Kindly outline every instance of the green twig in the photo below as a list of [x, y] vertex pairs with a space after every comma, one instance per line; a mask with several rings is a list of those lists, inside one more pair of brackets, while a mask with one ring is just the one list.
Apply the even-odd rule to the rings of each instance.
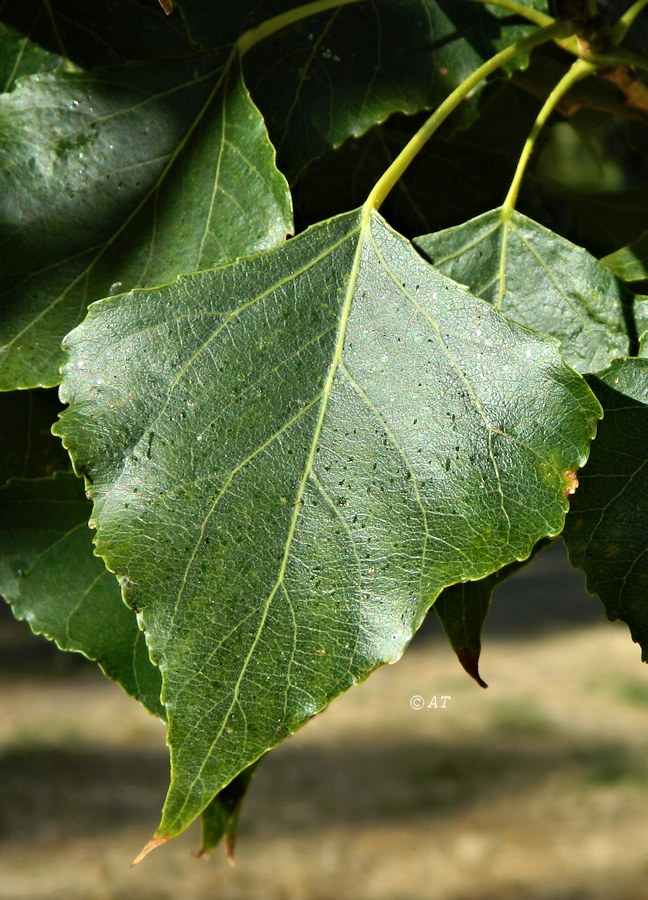
[[280, 14], [267, 20], [255, 27], [250, 29], [240, 36], [236, 43], [241, 57], [258, 43], [277, 32], [295, 23], [307, 18], [329, 10], [360, 2], [364, 0], [315, 0]]
[[639, 15], [648, 5], [648, 0], [636, 0], [628, 10], [622, 15], [613, 28], [610, 35], [612, 43], [616, 45], [620, 44], [623, 40]]
[[556, 22], [554, 18], [538, 10], [525, 6], [516, 0], [469, 0], [469, 2], [498, 7], [506, 10], [542, 27], [550, 25]]
[[54, 14], [49, 0], [44, 0], [44, 5], [56, 40], [59, 47], [60, 54], [63, 60], [67, 72], [76, 72], [77, 70], [75, 66], [71, 61], [68, 55], [60, 34]]
[[441, 104], [412, 138], [384, 173], [374, 187], [368, 197], [365, 206], [378, 209], [398, 181], [429, 139], [446, 119], [479, 83], [507, 62], [539, 45], [574, 32], [573, 27], [567, 23], [555, 23], [537, 31], [532, 35], [511, 45], [488, 60], [460, 84]]
[[516, 204], [522, 179], [539, 134], [546, 122], [557, 106], [574, 84], [592, 74], [596, 71], [596, 64], [580, 59], [574, 62], [568, 71], [552, 90], [539, 113], [523, 148], [509, 191], [502, 207], [504, 216], [510, 215]]

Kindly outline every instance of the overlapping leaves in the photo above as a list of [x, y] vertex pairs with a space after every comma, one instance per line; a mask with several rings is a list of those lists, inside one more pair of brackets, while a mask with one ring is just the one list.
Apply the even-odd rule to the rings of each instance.
[[138, 629], [135, 617], [122, 601], [117, 580], [93, 553], [88, 521], [89, 504], [84, 495], [82, 482], [72, 474], [61, 473], [50, 478], [14, 481], [0, 489], [2, 516], [0, 520], [0, 592], [11, 604], [16, 618], [27, 619], [32, 630], [55, 641], [62, 650], [81, 652], [99, 663], [106, 674], [157, 715], [164, 715], [160, 703], [160, 673], [150, 662], [144, 636]]
[[580, 372], [594, 372], [605, 367], [614, 359], [630, 352], [632, 336], [629, 326], [631, 298], [620, 281], [587, 252], [520, 213], [499, 208], [483, 214], [461, 225], [419, 238], [414, 242], [437, 267], [455, 279], [468, 285], [472, 291], [521, 324], [560, 339], [564, 358]]
[[98, 551], [121, 577], [129, 603], [139, 610], [153, 657], [162, 668], [172, 757], [172, 782], [159, 835], [177, 835], [230, 779], [378, 664], [397, 659], [437, 593], [447, 584], [483, 576], [528, 553], [540, 537], [561, 531], [565, 510], [566, 471], [583, 464], [599, 407], [581, 380], [561, 362], [555, 344], [520, 329], [429, 267], [379, 216], [356, 211], [317, 226], [279, 249], [150, 293], [137, 292], [93, 305], [87, 321], [69, 337], [62, 398], [71, 404], [58, 429], [78, 468], [92, 480]]
[[[58, 383], [61, 339], [83, 316], [87, 304], [114, 291], [159, 284], [181, 272], [207, 267], [274, 244], [292, 229], [285, 184], [269, 164], [272, 148], [257, 139], [264, 122], [245, 91], [231, 47], [244, 30], [278, 13], [297, 10], [295, 2], [210, 4], [207, 0], [179, 3], [176, 15], [167, 18], [151, 3], [98, 2], [18, 3], [8, 0], [0, 10], [4, 20], [47, 47], [23, 71], [34, 75], [16, 80], [13, 64], [6, 83], [14, 89], [0, 98], [3, 144], [0, 225], [4, 257], [0, 294], [4, 311], [0, 324], [0, 390]], [[397, 6], [383, 1], [330, 11], [287, 28], [250, 56], [248, 67], [266, 116], [283, 147], [283, 160], [290, 168], [372, 126], [396, 110], [416, 111], [441, 99], [503, 39], [529, 27], [509, 23], [467, 3], [458, 8], [431, 0], [411, 0]], [[93, 72], [40, 74], [54, 65], [52, 50]], [[344, 60], [331, 46], [344, 42]], [[397, 28], [401, 42], [384, 40]], [[230, 168], [220, 166], [225, 151]], [[7, 69], [16, 54], [8, 52]], [[272, 178], [272, 186], [257, 183]]]

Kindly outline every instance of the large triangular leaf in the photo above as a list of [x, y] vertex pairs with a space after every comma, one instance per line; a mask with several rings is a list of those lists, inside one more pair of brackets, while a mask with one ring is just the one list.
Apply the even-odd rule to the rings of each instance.
[[633, 639], [642, 646], [642, 659], [648, 662], [648, 609], [646, 602], [648, 587], [648, 558], [646, 538], [648, 529], [648, 359], [617, 360], [607, 371], [589, 379], [604, 409], [604, 415], [588, 464], [579, 476], [580, 486], [574, 497], [563, 535], [571, 562], [585, 572], [588, 590], [600, 597], [610, 620], [621, 619], [629, 625]]
[[162, 669], [172, 762], [172, 782], [157, 841], [179, 833], [234, 776], [379, 664], [397, 660], [441, 588], [463, 579], [477, 579], [528, 553], [539, 537], [560, 532], [568, 503], [563, 493], [571, 470], [584, 463], [600, 408], [582, 379], [561, 362], [556, 343], [522, 330], [433, 269], [377, 215], [358, 211], [315, 226], [280, 249], [151, 292], [139, 291], [92, 305], [87, 320], [69, 336], [62, 399], [71, 404], [56, 429], [92, 486], [97, 550], [121, 577], [128, 600], [140, 613], [152, 654]]
[[98, 662], [105, 673], [157, 715], [164, 716], [160, 701], [161, 674], [150, 662], [144, 636], [137, 626], [135, 617], [122, 601], [117, 580], [94, 554], [88, 523], [89, 504], [84, 495], [82, 482], [72, 474], [59, 474], [51, 478], [14, 481], [0, 489], [0, 593], [11, 604], [15, 617], [26, 620], [33, 631], [55, 641], [61, 649], [79, 652]]
[[416, 239], [415, 243], [439, 269], [458, 281], [467, 284], [474, 293], [493, 304], [517, 322], [542, 333], [550, 334], [560, 340], [564, 358], [580, 372], [593, 372], [605, 367], [614, 359], [629, 352], [631, 339], [627, 323], [630, 298], [619, 281], [590, 254], [520, 213], [499, 208], [488, 212], [464, 224]]

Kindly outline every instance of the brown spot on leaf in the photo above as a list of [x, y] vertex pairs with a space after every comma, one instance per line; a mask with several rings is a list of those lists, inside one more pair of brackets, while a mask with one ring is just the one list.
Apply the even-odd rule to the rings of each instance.
[[575, 470], [568, 470], [562, 475], [566, 482], [566, 485], [563, 490], [563, 496], [565, 497], [574, 494], [579, 485], [579, 481]]
[[455, 651], [460, 663], [464, 669], [477, 683], [480, 687], [484, 688], [488, 687], [487, 683], [482, 679], [479, 673], [479, 665], [480, 651], [466, 648]]

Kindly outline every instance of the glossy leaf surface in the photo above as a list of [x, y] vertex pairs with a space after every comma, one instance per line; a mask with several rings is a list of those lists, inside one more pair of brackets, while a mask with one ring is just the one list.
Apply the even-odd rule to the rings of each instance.
[[559, 339], [565, 359], [580, 372], [593, 372], [605, 367], [614, 359], [629, 352], [631, 337], [628, 331], [625, 309], [631, 302], [621, 283], [587, 252], [516, 211], [508, 213], [500, 207], [458, 226], [416, 239], [415, 243], [436, 266], [521, 324]]
[[78, 469], [92, 480], [98, 551], [121, 577], [127, 599], [139, 612], [151, 652], [162, 670], [172, 761], [172, 782], [157, 841], [179, 834], [231, 779], [377, 665], [397, 660], [441, 588], [464, 579], [477, 579], [528, 553], [539, 538], [562, 530], [569, 470], [584, 463], [600, 408], [582, 379], [562, 363], [556, 343], [523, 330], [432, 268], [378, 214], [355, 211], [315, 226], [280, 248], [151, 292], [139, 291], [92, 305], [87, 320], [70, 335], [61, 398], [70, 405], [57, 428]]

